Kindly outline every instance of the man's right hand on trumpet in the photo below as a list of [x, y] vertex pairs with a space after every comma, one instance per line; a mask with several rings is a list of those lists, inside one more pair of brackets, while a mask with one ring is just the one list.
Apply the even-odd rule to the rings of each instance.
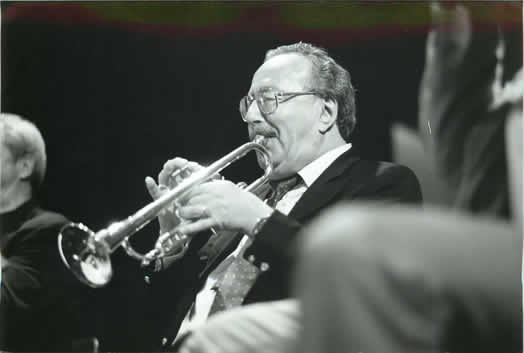
[[[189, 191], [177, 205], [173, 205], [159, 215], [160, 228], [162, 233], [177, 227], [177, 231], [182, 234], [191, 235], [210, 229], [214, 231], [223, 230], [239, 232], [250, 235], [258, 219], [268, 217], [274, 210], [252, 193], [241, 188], [229, 181], [223, 180], [218, 176], [211, 180], [195, 187]], [[155, 199], [168, 190], [174, 188], [183, 180], [204, 167], [197, 163], [188, 161], [182, 158], [177, 157], [166, 162], [158, 177], [158, 186], [151, 177], [146, 177], [146, 185], [151, 195]]]

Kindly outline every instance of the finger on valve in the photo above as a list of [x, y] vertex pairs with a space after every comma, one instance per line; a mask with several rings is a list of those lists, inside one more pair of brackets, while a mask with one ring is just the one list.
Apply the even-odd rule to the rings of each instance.
[[158, 180], [159, 184], [168, 185], [168, 180], [170, 175], [175, 171], [179, 169], [188, 162], [184, 159], [179, 157], [176, 157], [176, 158], [168, 160], [168, 161], [164, 163], [162, 169], [158, 175]]
[[176, 170], [169, 175], [168, 180], [168, 184], [169, 188], [173, 188], [180, 184], [182, 181], [191, 175], [188, 165], [185, 165], [185, 166], [181, 168]]

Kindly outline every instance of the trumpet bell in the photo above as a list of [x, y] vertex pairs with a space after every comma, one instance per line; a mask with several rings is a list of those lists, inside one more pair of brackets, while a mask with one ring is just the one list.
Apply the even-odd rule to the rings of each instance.
[[70, 271], [82, 282], [94, 288], [102, 287], [108, 283], [112, 276], [112, 268], [110, 258], [110, 250], [104, 241], [95, 241], [94, 232], [84, 225], [80, 223], [70, 223], [61, 228], [58, 238], [58, 242], [60, 254], [62, 260]]

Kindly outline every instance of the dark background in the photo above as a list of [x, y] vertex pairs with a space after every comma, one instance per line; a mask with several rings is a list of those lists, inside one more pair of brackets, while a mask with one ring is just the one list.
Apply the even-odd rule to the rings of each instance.
[[[2, 6], [2, 81], [1, 110], [21, 115], [35, 122], [42, 132], [47, 143], [48, 169], [46, 180], [40, 196], [44, 206], [62, 213], [72, 220], [80, 221], [97, 230], [129, 215], [150, 201], [143, 182], [146, 175], [156, 177], [166, 159], [179, 156], [207, 164], [246, 141], [247, 133], [238, 113], [238, 101], [248, 90], [252, 75], [262, 62], [266, 49], [299, 41], [309, 42], [325, 47], [334, 58], [351, 73], [357, 92], [357, 126], [352, 143], [364, 158], [391, 160], [389, 128], [394, 121], [416, 128], [418, 86], [422, 72], [426, 36], [431, 21], [427, 2], [320, 2], [310, 3], [288, 2], [147, 2], [62, 2], [26, 3], [4, 2]], [[168, 313], [171, 303], [158, 303], [151, 299], [138, 264], [119, 251], [113, 255], [115, 277], [108, 287], [98, 290], [95, 297], [101, 318], [99, 332], [103, 350], [133, 351], [146, 349], [150, 343], [159, 341], [162, 319], [147, 318], [148, 306], [164, 305]], [[520, 3], [483, 2], [470, 5], [479, 7], [477, 23], [490, 25], [494, 20], [504, 23], [504, 32], [520, 33], [522, 26], [522, 8]], [[236, 180], [252, 180], [260, 174], [252, 156], [225, 174]], [[154, 223], [132, 239], [140, 250], [151, 248], [158, 229]]]

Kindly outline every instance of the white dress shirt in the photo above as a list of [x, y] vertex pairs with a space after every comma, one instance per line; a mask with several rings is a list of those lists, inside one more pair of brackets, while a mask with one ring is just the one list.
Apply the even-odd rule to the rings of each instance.
[[313, 183], [337, 158], [351, 148], [351, 144], [349, 143], [340, 146], [327, 152], [303, 168], [298, 173], [304, 182], [305, 183], [299, 183], [297, 186], [286, 193], [280, 201], [276, 204], [275, 209], [288, 216], [288, 214], [304, 193]]

